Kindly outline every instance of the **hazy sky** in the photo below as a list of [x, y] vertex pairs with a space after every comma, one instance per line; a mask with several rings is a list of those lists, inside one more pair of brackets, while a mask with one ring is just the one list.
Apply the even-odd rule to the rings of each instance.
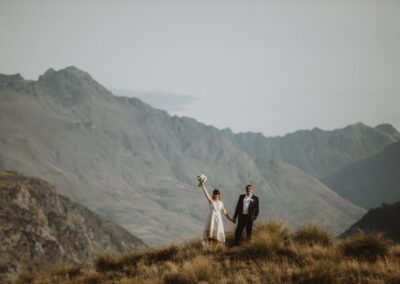
[[[73, 65], [88, 72], [98, 81], [107, 87], [163, 96], [171, 102], [165, 106], [171, 113], [193, 117], [202, 122], [222, 128], [229, 127], [235, 131], [257, 131], [269, 136], [282, 134], [300, 129], [319, 127], [325, 129], [337, 128], [360, 121], [373, 126], [388, 121], [400, 130], [400, 1], [335, 0], [311, 1], [231, 1], [149, 1], [81, 1], [40, 1], [0, 0], [0, 73], [21, 73], [26, 79], [36, 79], [50, 67], [58, 69]], [[189, 96], [185, 107], [173, 108], [174, 100], [181, 105], [183, 96]]]

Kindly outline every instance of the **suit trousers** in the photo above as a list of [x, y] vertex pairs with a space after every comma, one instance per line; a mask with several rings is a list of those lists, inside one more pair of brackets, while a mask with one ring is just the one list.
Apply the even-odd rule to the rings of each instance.
[[235, 243], [238, 244], [240, 243], [242, 234], [244, 228], [246, 228], [247, 239], [250, 240], [252, 235], [252, 229], [253, 223], [252, 216], [249, 214], [245, 215], [241, 214], [239, 214], [238, 219], [238, 223], [235, 232]]

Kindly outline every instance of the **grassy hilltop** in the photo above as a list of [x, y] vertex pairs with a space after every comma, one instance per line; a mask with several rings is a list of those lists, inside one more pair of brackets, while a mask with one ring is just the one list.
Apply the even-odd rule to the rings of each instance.
[[309, 223], [293, 233], [278, 221], [273, 220], [256, 227], [252, 241], [237, 247], [231, 247], [233, 235], [228, 233], [226, 247], [202, 248], [201, 240], [194, 240], [179, 246], [173, 245], [160, 249], [150, 249], [118, 256], [104, 255], [97, 258], [92, 267], [66, 266], [48, 271], [26, 272], [19, 277], [18, 283], [196, 283], [200, 282], [207, 283], [400, 283], [400, 245], [393, 244], [378, 233], [374, 234], [358, 233], [342, 240], [333, 238], [330, 232], [318, 226]]

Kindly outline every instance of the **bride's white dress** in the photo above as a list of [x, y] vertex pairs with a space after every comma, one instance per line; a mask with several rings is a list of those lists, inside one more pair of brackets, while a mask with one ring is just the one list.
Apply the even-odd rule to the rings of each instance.
[[221, 242], [225, 242], [225, 236], [223, 224], [222, 220], [221, 211], [223, 207], [223, 202], [219, 200], [220, 201], [215, 201], [209, 202], [209, 209], [210, 209], [205, 225], [203, 237], [203, 242], [207, 242], [209, 238], [215, 239]]

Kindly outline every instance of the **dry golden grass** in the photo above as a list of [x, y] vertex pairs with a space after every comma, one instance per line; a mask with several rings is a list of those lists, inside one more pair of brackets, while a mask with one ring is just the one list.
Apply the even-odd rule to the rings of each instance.
[[383, 258], [388, 256], [391, 246], [389, 241], [384, 238], [382, 234], [378, 233], [371, 233], [367, 234], [360, 231], [352, 235], [343, 241], [339, 243], [339, 248], [344, 256], [349, 257], [356, 258], [362, 260], [368, 260], [373, 261], [379, 258]]
[[332, 245], [333, 241], [334, 238], [332, 234], [329, 230], [321, 228], [321, 227], [315, 224], [306, 224], [298, 229], [295, 233], [293, 239], [297, 242], [301, 244], [308, 245], [315, 245], [328, 246]]
[[[400, 283], [400, 245], [392, 245], [380, 235], [357, 234], [344, 240], [335, 240], [328, 231], [313, 225], [307, 225], [292, 233], [280, 221], [270, 221], [256, 227], [251, 241], [237, 247], [219, 246], [212, 248], [204, 248], [199, 240], [193, 240], [178, 246], [173, 245], [162, 249], [147, 249], [137, 252], [119, 256], [113, 256], [107, 255], [99, 257], [95, 262], [92, 269], [87, 269], [76, 267], [64, 267], [54, 270], [21, 275], [18, 283], [156, 283]], [[233, 234], [228, 234], [228, 242]]]

